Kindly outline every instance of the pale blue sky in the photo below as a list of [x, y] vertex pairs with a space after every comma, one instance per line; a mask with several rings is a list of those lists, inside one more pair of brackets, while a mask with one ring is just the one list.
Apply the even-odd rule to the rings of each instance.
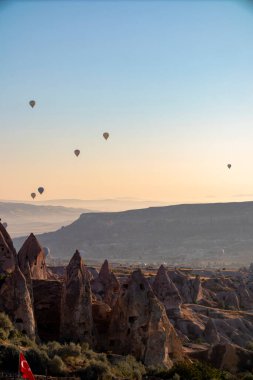
[[[172, 202], [233, 200], [239, 195], [253, 194], [253, 179], [250, 175], [253, 159], [253, 7], [244, 0], [162, 1], [51, 1], [9, 1], [0, 6], [0, 143], [1, 177], [6, 179], [0, 190], [0, 198], [26, 199], [37, 186], [44, 185], [47, 190], [45, 198], [71, 198], [138, 197]], [[100, 137], [104, 131], [109, 131], [111, 136], [107, 143]], [[81, 148], [81, 156], [76, 160], [72, 153], [75, 148]], [[28, 105], [29, 100], [34, 98], [38, 105], [32, 110]], [[231, 161], [233, 168], [227, 173], [226, 164]]]

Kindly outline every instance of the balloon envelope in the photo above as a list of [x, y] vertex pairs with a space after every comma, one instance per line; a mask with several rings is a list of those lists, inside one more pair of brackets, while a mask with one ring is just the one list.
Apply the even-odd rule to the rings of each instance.
[[80, 150], [76, 149], [74, 152], [77, 157], [79, 156], [80, 152]]
[[44, 188], [43, 187], [39, 187], [38, 190], [38, 191], [41, 195], [44, 191]]
[[31, 197], [34, 199], [36, 197], [36, 193], [31, 193]]
[[227, 166], [230, 170], [232, 166], [233, 165], [229, 164]]
[[31, 100], [29, 103], [29, 105], [33, 108], [34, 107], [36, 103], [35, 100]]
[[108, 132], [104, 132], [103, 135], [103, 136], [106, 141], [109, 137], [109, 133]]
[[49, 254], [50, 256], [50, 249], [47, 247], [43, 247], [43, 251], [45, 255], [46, 258]]

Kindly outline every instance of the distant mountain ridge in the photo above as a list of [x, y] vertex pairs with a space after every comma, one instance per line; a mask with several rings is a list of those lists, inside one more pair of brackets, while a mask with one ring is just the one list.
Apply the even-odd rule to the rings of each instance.
[[0, 217], [2, 221], [8, 223], [8, 230], [12, 236], [19, 236], [30, 233], [31, 231], [35, 233], [41, 233], [56, 230], [63, 225], [68, 225], [80, 216], [82, 213], [91, 211], [81, 208], [70, 208], [59, 206], [49, 206], [34, 204], [36, 205], [14, 202], [0, 202]]
[[35, 202], [29, 201], [20, 202], [14, 201], [5, 201], [11, 203], [20, 203], [36, 205], [57, 206], [61, 206], [71, 208], [75, 208], [88, 209], [91, 211], [95, 211], [99, 212], [101, 211], [108, 212], [119, 211], [123, 211], [131, 209], [137, 209], [150, 207], [161, 206], [165, 206], [169, 204], [167, 203], [158, 201], [146, 200], [135, 198], [123, 198], [90, 199], [86, 200], [82, 199], [50, 199], [52, 200], [37, 199], [37, 197]]
[[[71, 256], [76, 248], [83, 250], [85, 258], [92, 259], [107, 258], [111, 260], [123, 260], [149, 262], [190, 263], [203, 263], [211, 262], [247, 264], [253, 260], [253, 202], [233, 203], [187, 204], [110, 213], [90, 213], [82, 214], [79, 219], [66, 227], [50, 233], [43, 234], [38, 236], [39, 241], [50, 248], [53, 255], [66, 258]], [[24, 239], [15, 239], [15, 243], [18, 247], [22, 242]]]

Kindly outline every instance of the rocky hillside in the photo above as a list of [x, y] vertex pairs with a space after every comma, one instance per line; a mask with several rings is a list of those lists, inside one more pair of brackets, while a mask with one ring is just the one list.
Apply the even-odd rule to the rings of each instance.
[[141, 270], [133, 267], [122, 270], [122, 266], [111, 268], [107, 259], [99, 270], [86, 266], [79, 252], [75, 252], [62, 274], [47, 267], [44, 253], [36, 237], [31, 233], [17, 254], [10, 236], [0, 222], [0, 312], [6, 313], [18, 331], [28, 336], [31, 340], [71, 342], [77, 344], [87, 344], [97, 352], [106, 352], [120, 358], [125, 355], [131, 355], [148, 368], [162, 367], [168, 370], [192, 360], [201, 360], [219, 369], [235, 373], [253, 370], [253, 275], [252, 268], [229, 272], [205, 271], [195, 275], [194, 270], [177, 269], [161, 265], [158, 271], [150, 269]]
[[[81, 215], [79, 219], [70, 225], [55, 232], [39, 235], [38, 238], [42, 245], [50, 247], [53, 256], [70, 257], [73, 247], [83, 251], [87, 259], [91, 258], [100, 259], [106, 257], [115, 261], [121, 260], [130, 261], [155, 262], [166, 262], [176, 264], [182, 264], [217, 263], [221, 265], [234, 263], [240, 266], [251, 262], [253, 249], [253, 202], [245, 202], [241, 203], [209, 204], [183, 205], [153, 208], [113, 213], [90, 213]], [[15, 239], [15, 245], [19, 248], [24, 241], [25, 237], [21, 239]]]

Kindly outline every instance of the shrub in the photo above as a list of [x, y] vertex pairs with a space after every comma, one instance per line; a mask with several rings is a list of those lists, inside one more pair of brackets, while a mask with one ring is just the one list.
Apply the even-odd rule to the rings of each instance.
[[25, 353], [25, 356], [30, 366], [33, 373], [36, 374], [41, 375], [45, 375], [49, 359], [46, 353], [43, 351], [37, 348], [32, 348]]
[[178, 374], [179, 375], [181, 380], [186, 380], [190, 379], [195, 380], [225, 380], [226, 378], [225, 373], [208, 365], [208, 364], [200, 362], [189, 363], [185, 362], [181, 362], [174, 365], [172, 369], [169, 372], [170, 377], [172, 377], [176, 374]]
[[14, 330], [14, 327], [8, 316], [5, 313], [1, 312], [0, 313], [0, 323], [1, 339], [8, 339], [9, 336], [11, 331]]
[[66, 374], [67, 369], [64, 363], [60, 357], [56, 355], [52, 358], [54, 359], [49, 360], [48, 364], [48, 368], [50, 375], [59, 376]]
[[36, 349], [37, 348], [37, 344], [33, 341], [26, 335], [18, 334], [16, 334], [12, 340], [13, 344], [18, 345], [20, 345], [24, 347], [32, 348]]
[[5, 340], [8, 339], [9, 334], [8, 331], [7, 331], [2, 328], [0, 328], [0, 338], [1, 340]]
[[109, 380], [113, 379], [113, 375], [109, 366], [105, 363], [97, 361], [91, 361], [89, 365], [86, 367], [78, 370], [74, 373], [82, 380]]
[[87, 342], [83, 342], [81, 345], [81, 352], [84, 353], [89, 350], [89, 344]]
[[56, 350], [55, 349], [55, 354], [62, 358], [63, 359], [67, 357], [76, 357], [80, 355], [81, 353], [81, 346], [78, 344], [72, 343], [68, 343], [70, 344], [65, 344], [61, 346]]
[[172, 378], [172, 380], [180, 380], [180, 374], [179, 376], [176, 372]]
[[1, 345], [0, 348], [0, 370], [5, 372], [9, 372], [13, 373], [18, 372], [19, 362], [19, 350], [14, 346], [7, 346]]
[[247, 372], [249, 373], [246, 373], [244, 376], [243, 374], [242, 380], [253, 380], [253, 373]]
[[246, 349], [253, 351], [253, 341], [249, 341], [246, 346]]
[[61, 344], [55, 341], [51, 341], [41, 347], [41, 349], [42, 349], [47, 353], [48, 357], [52, 359], [57, 353], [61, 350], [62, 346]]
[[153, 368], [149, 368], [148, 373], [151, 376], [156, 376], [163, 379], [173, 379], [175, 376], [181, 380], [224, 380], [228, 379], [227, 374], [219, 370], [212, 367], [205, 363], [197, 362], [197, 361], [192, 363], [186, 362], [181, 362], [176, 364], [169, 370], [158, 368], [157, 370]]
[[117, 377], [121, 377], [131, 379], [136, 379], [141, 380], [142, 376], [146, 373], [145, 368], [141, 363], [137, 362], [135, 358], [133, 356], [129, 355], [123, 359], [113, 366], [113, 371], [116, 376]]

